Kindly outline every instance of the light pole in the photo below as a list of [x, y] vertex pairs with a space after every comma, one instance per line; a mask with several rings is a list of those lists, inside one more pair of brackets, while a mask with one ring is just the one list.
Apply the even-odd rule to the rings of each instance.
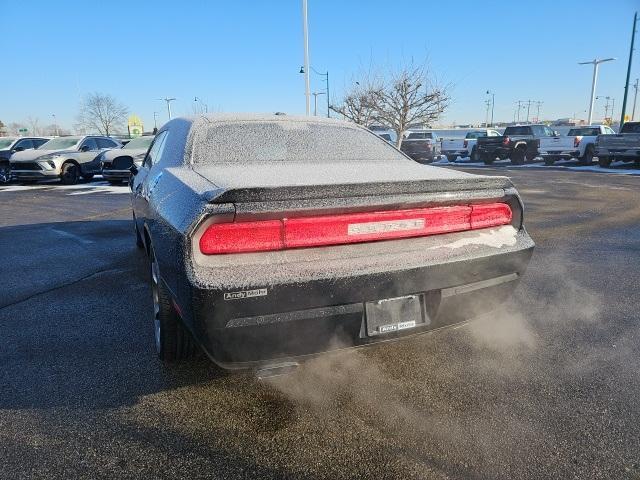
[[[494, 117], [495, 97], [495, 92], [488, 90], [486, 92], [487, 95], [492, 95], [491, 106], [491, 126], [493, 126], [494, 121]], [[486, 123], [485, 121], [485, 125], [486, 127]]]
[[306, 115], [309, 116], [310, 114], [310, 80], [309, 75], [310, 71], [309, 66], [308, 31], [307, 10], [307, 0], [302, 0], [302, 9], [303, 31], [304, 64], [305, 95], [306, 105]]
[[593, 64], [593, 76], [591, 92], [590, 101], [588, 121], [588, 125], [592, 124], [594, 104], [595, 100], [595, 96], [597, 80], [599, 65], [605, 62], [616, 60], [615, 56], [610, 58], [602, 59], [595, 59], [591, 61], [583, 62], [578, 62], [579, 65]]
[[54, 114], [52, 114], [52, 115], [54, 122], [55, 135], [56, 137], [59, 136], [58, 133], [58, 128], [56, 119], [56, 115]]
[[157, 129], [157, 118], [158, 112], [153, 111], [154, 123], [154, 131], [158, 130]]
[[537, 108], [536, 123], [540, 123], [540, 109], [541, 105], [545, 102], [539, 101], [535, 101], [537, 102], [534, 102]]
[[317, 97], [320, 95], [324, 95], [327, 93], [325, 92], [313, 92], [312, 94], [314, 97], [314, 116], [317, 116]]
[[635, 36], [636, 33], [637, 11], [634, 16], [630, 49], [626, 79], [623, 100], [621, 115], [620, 124], [620, 129], [622, 129], [625, 119], [627, 96], [628, 90], [633, 57]]
[[162, 100], [166, 102], [167, 106], [168, 115], [168, 119], [171, 120], [172, 117], [171, 112], [170, 102], [176, 100], [176, 98], [172, 97], [164, 97], [166, 98], [161, 98], [157, 100]]
[[491, 100], [487, 99], [488, 100], [485, 100], [486, 108], [485, 121], [485, 125], [484, 123], [485, 128], [488, 128], [489, 109], [489, 108], [491, 104]]
[[633, 86], [635, 90], [633, 106], [632, 115], [632, 121], [635, 120], [635, 115], [636, 103], [638, 91], [638, 83], [639, 81], [637, 77], [635, 84]]
[[[208, 106], [201, 98], [195, 97], [194, 98], [194, 102], [200, 102], [200, 103], [204, 108], [204, 113], [208, 113]], [[201, 111], [200, 113], [202, 113]]]
[[[330, 109], [329, 86], [329, 73], [328, 71], [324, 73], [318, 71], [314, 68], [311, 66], [309, 66], [309, 69], [319, 76], [324, 76], [325, 78], [326, 87], [327, 103], [327, 118], [330, 118]], [[299, 73], [304, 74], [306, 70], [304, 66], [301, 66]], [[355, 83], [359, 84], [358, 82]]]

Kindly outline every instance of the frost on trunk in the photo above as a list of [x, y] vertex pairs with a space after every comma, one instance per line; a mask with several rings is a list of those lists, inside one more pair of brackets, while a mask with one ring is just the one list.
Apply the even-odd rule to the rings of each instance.
[[104, 135], [109, 135], [113, 133], [116, 128], [120, 127], [125, 123], [128, 109], [109, 94], [92, 93], [85, 96], [81, 103], [79, 113], [77, 117], [77, 126], [89, 132], [97, 132]]

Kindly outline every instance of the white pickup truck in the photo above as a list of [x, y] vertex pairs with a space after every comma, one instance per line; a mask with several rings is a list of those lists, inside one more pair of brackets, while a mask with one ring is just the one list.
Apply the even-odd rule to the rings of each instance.
[[449, 162], [455, 161], [458, 156], [465, 158], [470, 157], [471, 161], [480, 161], [480, 158], [475, 148], [478, 137], [491, 136], [500, 136], [501, 134], [495, 130], [488, 129], [469, 131], [464, 138], [451, 138], [442, 140], [441, 149], [441, 154], [446, 156]]
[[563, 159], [578, 158], [580, 165], [586, 165], [591, 164], [596, 153], [595, 146], [598, 135], [609, 134], [616, 134], [608, 125], [592, 125], [590, 126], [574, 127], [569, 130], [566, 136], [543, 137], [540, 139], [539, 152], [539, 156], [542, 157], [546, 165], [553, 165], [556, 160]]

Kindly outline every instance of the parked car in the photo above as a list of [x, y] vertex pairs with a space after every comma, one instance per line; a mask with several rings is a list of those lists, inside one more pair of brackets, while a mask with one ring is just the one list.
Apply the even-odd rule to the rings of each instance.
[[7, 182], [10, 178], [10, 158], [14, 153], [29, 150], [35, 149], [47, 142], [50, 138], [40, 137], [0, 137], [0, 182]]
[[490, 136], [502, 136], [498, 131], [490, 129], [468, 131], [464, 139], [460, 138], [455, 138], [443, 139], [441, 143], [441, 154], [446, 156], [449, 162], [456, 161], [457, 157], [468, 158], [475, 162], [481, 160], [476, 147], [477, 140], [479, 137]]
[[566, 159], [577, 158], [582, 165], [588, 165], [592, 163], [595, 155], [595, 142], [598, 136], [604, 134], [616, 134], [608, 125], [592, 125], [590, 126], [575, 127], [569, 130], [566, 136], [540, 137], [539, 154], [543, 159], [546, 165], [553, 165], [557, 160]]
[[394, 143], [392, 139], [392, 138], [391, 134], [387, 133], [378, 133], [380, 134], [376, 134], [386, 141], [392, 144]]
[[482, 137], [477, 139], [477, 149], [481, 159], [486, 164], [492, 164], [497, 158], [502, 160], [510, 158], [513, 165], [522, 165], [526, 160], [531, 161], [538, 155], [539, 139], [545, 137], [551, 137], [556, 136], [557, 132], [545, 125], [519, 125], [506, 127], [504, 134], [501, 136]]
[[79, 136], [57, 137], [40, 146], [37, 150], [20, 152], [13, 155], [10, 160], [12, 176], [20, 180], [30, 181], [50, 178], [59, 178], [63, 184], [76, 184], [81, 177], [86, 180], [90, 180], [94, 175], [101, 172], [99, 157], [104, 150], [121, 146], [120, 142], [105, 136], [89, 135], [87, 136]]
[[404, 153], [418, 162], [433, 161], [436, 157], [440, 155], [439, 139], [435, 133], [430, 131], [416, 131], [409, 131], [401, 144], [401, 149]]
[[640, 122], [625, 122], [618, 134], [613, 133], [598, 135], [595, 146], [595, 151], [598, 158], [598, 162], [601, 167], [609, 167], [614, 160], [620, 160], [626, 162], [634, 161], [640, 165]]
[[142, 136], [129, 140], [123, 147], [104, 151], [99, 158], [101, 165], [102, 177], [112, 184], [119, 184], [131, 177], [131, 168], [134, 162], [141, 165], [143, 159], [147, 152], [150, 145], [153, 140], [154, 136]]
[[523, 206], [517, 192], [507, 177], [485, 177], [418, 164], [361, 126], [339, 120], [289, 116], [237, 114], [172, 119], [161, 128], [131, 182], [133, 213], [137, 244], [148, 254], [153, 303], [149, 313], [159, 357], [167, 362], [189, 357], [197, 344], [214, 362], [225, 368], [259, 367], [265, 372], [278, 372], [296, 365], [301, 358], [322, 352], [400, 338], [453, 324], [487, 311], [508, 296], [527, 266], [534, 245], [523, 226]]

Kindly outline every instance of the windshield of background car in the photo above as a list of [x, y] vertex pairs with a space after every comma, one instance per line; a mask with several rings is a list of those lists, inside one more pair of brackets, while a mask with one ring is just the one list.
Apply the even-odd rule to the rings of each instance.
[[640, 123], [625, 123], [622, 128], [621, 133], [640, 133]]
[[434, 135], [430, 132], [412, 132], [408, 135], [407, 139], [411, 140], [416, 139], [432, 139]]
[[58, 150], [71, 148], [78, 144], [81, 138], [73, 137], [64, 138], [66, 137], [61, 137], [50, 140], [41, 146], [38, 150]]
[[15, 140], [15, 138], [0, 138], [0, 149], [4, 149], [8, 148], [12, 145]]
[[129, 141], [122, 149], [148, 149], [150, 145], [154, 138], [153, 136], [145, 136], [141, 137], [135, 138]]
[[530, 135], [531, 133], [530, 127], [524, 126], [519, 126], [521, 127], [515, 126], [517, 127], [507, 127], [505, 130], [504, 134], [505, 136], [514, 135], [514, 136], [521, 135]]
[[600, 129], [598, 128], [575, 128], [577, 129], [572, 129], [568, 132], [567, 136], [596, 136], [600, 134]]
[[192, 161], [196, 164], [245, 164], [253, 162], [322, 162], [381, 161], [406, 160], [404, 156], [382, 139], [365, 130], [343, 125], [320, 124], [297, 121], [244, 121], [246, 122], [214, 123], [194, 130]]

